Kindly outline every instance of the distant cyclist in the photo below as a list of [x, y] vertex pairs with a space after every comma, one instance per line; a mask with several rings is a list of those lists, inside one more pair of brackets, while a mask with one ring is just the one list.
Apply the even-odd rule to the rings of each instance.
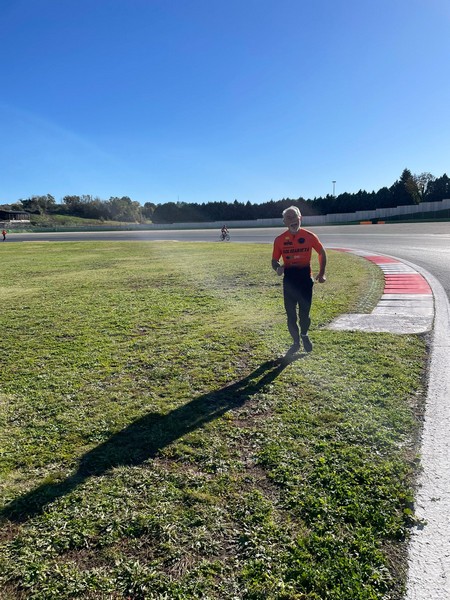
[[221, 229], [221, 238], [223, 242], [229, 235], [229, 231], [226, 225], [223, 225]]

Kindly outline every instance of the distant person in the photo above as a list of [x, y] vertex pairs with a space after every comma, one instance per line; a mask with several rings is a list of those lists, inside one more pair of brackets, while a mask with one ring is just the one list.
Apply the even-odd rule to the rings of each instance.
[[[312, 277], [311, 264], [311, 257], [313, 248], [318, 254], [320, 268], [315, 280], [321, 283], [326, 281], [325, 273], [327, 258], [325, 250], [318, 237], [308, 230], [301, 228], [301, 211], [295, 206], [291, 206], [282, 212], [284, 224], [289, 228], [274, 240], [272, 259], [272, 267], [279, 276], [283, 275], [283, 286], [284, 304], [287, 317], [287, 327], [294, 342], [286, 354], [290, 355], [294, 354], [300, 350], [300, 336], [305, 352], [311, 352], [313, 347], [308, 335], [308, 331], [311, 323], [310, 314], [314, 281]], [[300, 332], [297, 319], [297, 307], [299, 316]]]
[[6, 238], [7, 232], [4, 228], [2, 231], [3, 241], [6, 241]]
[[221, 239], [224, 240], [229, 233], [229, 231], [226, 225], [223, 225], [221, 229]]

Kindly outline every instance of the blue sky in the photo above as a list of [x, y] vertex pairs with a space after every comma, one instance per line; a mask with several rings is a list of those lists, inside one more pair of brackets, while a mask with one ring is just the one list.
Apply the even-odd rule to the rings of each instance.
[[0, 204], [50, 192], [59, 202], [65, 194], [89, 194], [103, 198], [126, 195], [141, 203], [235, 201], [258, 203], [283, 198], [315, 198], [334, 192], [372, 191], [395, 182], [405, 167], [416, 173], [428, 171], [437, 176], [450, 172], [450, 4], [443, 0], [0, 0]]

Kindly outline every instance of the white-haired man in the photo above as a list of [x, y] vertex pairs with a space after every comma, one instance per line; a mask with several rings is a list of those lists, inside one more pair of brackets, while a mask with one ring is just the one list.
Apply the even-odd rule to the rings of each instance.
[[[284, 304], [286, 312], [288, 330], [293, 339], [293, 343], [287, 354], [294, 354], [300, 350], [300, 337], [306, 352], [311, 352], [313, 347], [308, 335], [313, 286], [314, 282], [311, 267], [311, 257], [313, 248], [319, 255], [319, 272], [315, 279], [320, 283], [326, 282], [325, 272], [327, 259], [325, 250], [318, 237], [312, 232], [301, 227], [301, 213], [297, 206], [292, 206], [283, 211], [283, 221], [288, 229], [274, 240], [272, 259], [272, 266], [279, 276], [284, 274], [283, 283]], [[298, 320], [300, 325], [299, 331]]]

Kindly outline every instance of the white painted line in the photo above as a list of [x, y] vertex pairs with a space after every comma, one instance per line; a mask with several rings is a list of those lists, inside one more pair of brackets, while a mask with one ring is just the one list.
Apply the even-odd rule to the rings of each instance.
[[421, 463], [422, 471], [416, 496], [415, 511], [417, 518], [423, 520], [423, 526], [418, 526], [413, 530], [409, 550], [409, 569], [406, 600], [450, 600], [450, 395], [450, 372], [449, 367], [450, 345], [450, 307], [447, 296], [441, 284], [430, 274], [419, 269], [431, 285], [436, 301], [435, 321], [432, 339], [428, 387], [421, 451]]

